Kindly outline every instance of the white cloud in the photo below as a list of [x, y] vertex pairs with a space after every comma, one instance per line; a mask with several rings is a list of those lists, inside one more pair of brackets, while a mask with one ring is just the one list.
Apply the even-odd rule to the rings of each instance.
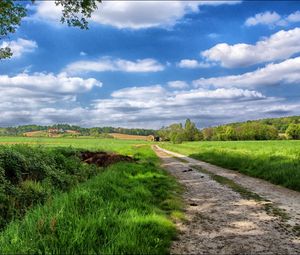
[[16, 88], [27, 89], [36, 91], [40, 91], [52, 93], [80, 93], [85, 92], [90, 90], [96, 86], [101, 87], [102, 83], [93, 78], [87, 79], [83, 79], [79, 77], [70, 77], [65, 73], [61, 73], [57, 75], [50, 73], [36, 73], [31, 75], [26, 73], [22, 73], [15, 76], [0, 75], [0, 88], [9, 88], [13, 87]]
[[79, 55], [82, 56], [86, 56], [88, 54], [86, 52], [82, 51], [81, 51]]
[[169, 83], [168, 81], [168, 85], [170, 88], [179, 89], [184, 89], [189, 87], [188, 83], [184, 81], [170, 81]]
[[249, 88], [263, 86], [267, 86], [283, 84], [291, 84], [300, 85], [300, 57], [296, 57], [298, 58], [289, 59], [277, 64], [269, 64], [265, 67], [252, 72], [244, 73], [246, 74], [226, 76], [211, 78], [202, 78], [198, 80], [194, 81], [194, 85], [201, 87], [211, 86], [220, 87], [244, 87]]
[[296, 28], [291, 30], [286, 31], [282, 30], [276, 33], [269, 37], [257, 42], [255, 45], [247, 44], [242, 43], [233, 45], [229, 45], [225, 43], [218, 44], [211, 48], [201, 53], [203, 57], [205, 57], [207, 61], [213, 61], [220, 62], [222, 66], [227, 67], [233, 68], [238, 67], [244, 67], [260, 63], [278, 60], [282, 60], [292, 56], [294, 54], [300, 52], [300, 28]]
[[251, 26], [262, 25], [266, 25], [271, 27], [280, 26], [286, 26], [292, 23], [300, 22], [300, 11], [297, 11], [287, 16], [283, 16], [283, 17], [276, 12], [273, 12], [267, 11], [265, 12], [256, 14], [254, 17], [250, 17], [245, 21], [245, 25], [250, 27]]
[[253, 17], [248, 18], [245, 23], [246, 26], [254, 26], [259, 24], [268, 25], [273, 25], [277, 23], [281, 18], [281, 17], [277, 12], [273, 12], [267, 11], [266, 12], [257, 14]]
[[[5, 125], [9, 125], [23, 123], [34, 123], [30, 121], [39, 117], [35, 117], [41, 115], [44, 109], [53, 108], [55, 107], [65, 109], [76, 106], [77, 102], [76, 96], [89, 91], [96, 86], [101, 87], [102, 83], [94, 79], [83, 79], [79, 77], [70, 77], [63, 73], [56, 75], [49, 73], [36, 73], [32, 74], [22, 73], [14, 76], [0, 75], [0, 88], [1, 100], [0, 105], [1, 117], [0, 124]], [[47, 116], [45, 120], [39, 119], [37, 123], [43, 123], [49, 121], [49, 116]], [[57, 113], [61, 110], [55, 109], [56, 113]]]
[[288, 22], [300, 22], [300, 11], [297, 11], [289, 15], [286, 19]]
[[[198, 13], [200, 5], [213, 5], [215, 6], [225, 4], [236, 4], [240, 1], [104, 1], [98, 5], [98, 9], [92, 15], [91, 19], [94, 23], [99, 24], [110, 25], [122, 29], [126, 28], [133, 29], [142, 29], [154, 27], [163, 27], [168, 28], [173, 26], [185, 16], [190, 13]], [[38, 3], [35, 15], [30, 19], [43, 21], [46, 20], [57, 23], [59, 21], [61, 14], [61, 7], [56, 5], [50, 1], [45, 1]]]
[[157, 61], [153, 59], [147, 58], [149, 59], [140, 59], [135, 61], [131, 61], [122, 59], [114, 59], [106, 57], [107, 58], [101, 58], [95, 61], [77, 61], [70, 64], [64, 70], [69, 73], [97, 72], [113, 71], [130, 72], [155, 72], [162, 71], [166, 68]]
[[178, 63], [177, 64], [178, 67], [183, 68], [191, 69], [202, 68], [207, 68], [212, 66], [212, 64], [210, 63], [199, 62], [199, 61], [192, 59], [184, 59], [182, 60]]
[[36, 48], [37, 50], [38, 46], [36, 42], [31, 40], [21, 39], [23, 38], [18, 38], [17, 40], [9, 41], [4, 41], [0, 46], [0, 48], [4, 48], [7, 47], [11, 48], [13, 54], [12, 58], [17, 58], [21, 57], [24, 53], [28, 53], [33, 52]]
[[274, 116], [297, 113], [300, 104], [286, 103], [283, 99], [268, 98], [258, 91], [245, 89], [231, 88], [204, 89], [200, 88], [190, 90], [170, 91], [160, 85], [144, 87], [130, 87], [115, 91], [111, 94], [110, 98], [96, 100], [86, 107], [79, 106], [75, 96], [79, 91], [83, 93], [91, 88], [90, 86], [79, 89], [76, 85], [74, 89], [64, 87], [63, 91], [59, 89], [61, 83], [52, 85], [52, 94], [49, 86], [41, 86], [45, 89], [36, 87], [35, 82], [31, 82], [33, 87], [23, 83], [20, 79], [10, 79], [9, 86], [5, 86], [7, 77], [1, 77], [0, 91], [1, 95], [0, 109], [1, 113], [0, 126], [9, 125], [36, 123], [40, 124], [67, 123], [85, 126], [105, 126], [109, 125], [131, 127], [157, 128], [190, 118], [197, 122], [199, 126], [206, 126], [248, 119]]
[[[255, 111], [258, 104], [267, 104], [270, 100], [260, 93], [256, 91], [239, 89], [234, 88], [226, 89], [222, 88], [213, 90], [203, 89], [197, 89], [171, 92], [166, 90], [160, 85], [145, 87], [133, 87], [120, 90], [112, 93], [112, 98], [97, 100], [94, 103], [94, 110], [98, 113], [94, 116], [110, 116], [109, 121], [118, 125], [129, 126], [160, 127], [163, 125], [167, 125], [175, 121], [182, 121], [188, 117], [197, 120], [202, 119], [206, 125], [211, 124], [216, 117], [219, 122], [226, 119], [229, 121], [239, 116], [232, 113], [235, 112], [251, 111], [245, 105], [256, 106]], [[102, 123], [106, 119], [104, 118], [94, 120]]]

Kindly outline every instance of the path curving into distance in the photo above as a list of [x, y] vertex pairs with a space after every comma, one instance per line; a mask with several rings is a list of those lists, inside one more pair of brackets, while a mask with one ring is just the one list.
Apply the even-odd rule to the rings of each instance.
[[[296, 235], [289, 223], [292, 222], [295, 226], [299, 221], [298, 211], [291, 216], [289, 222], [283, 221], [282, 217], [266, 211], [266, 205], [271, 204], [273, 210], [277, 205], [286, 209], [287, 215], [299, 209], [300, 197], [299, 193], [273, 185], [267, 182], [243, 175], [233, 171], [225, 169], [178, 154], [168, 151], [157, 146], [152, 147], [162, 162], [162, 167], [178, 179], [185, 188], [183, 198], [186, 205], [185, 211], [186, 221], [178, 222], [179, 236], [173, 243], [171, 249], [172, 254], [276, 254], [300, 254], [300, 237]], [[212, 178], [212, 174], [225, 177], [272, 202], [261, 201], [250, 198], [245, 198], [240, 193], [225, 185], [219, 183]]]

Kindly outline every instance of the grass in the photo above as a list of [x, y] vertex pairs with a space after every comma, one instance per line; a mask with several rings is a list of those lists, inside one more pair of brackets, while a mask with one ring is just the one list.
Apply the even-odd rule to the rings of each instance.
[[300, 192], [300, 141], [234, 141], [226, 142], [188, 142], [181, 144], [162, 143], [160, 146], [166, 149], [176, 152], [223, 167], [238, 171], [247, 175], [264, 179], [272, 183], [280, 185]]
[[20, 137], [0, 137], [0, 145], [24, 144], [33, 145], [35, 146], [40, 145], [50, 147], [71, 147], [83, 149], [88, 149], [94, 151], [100, 151], [98, 150], [117, 152], [121, 154], [132, 155], [136, 153], [139, 146], [150, 144], [151, 143], [146, 141], [130, 140], [108, 139], [95, 138], [89, 137], [68, 138], [70, 137], [58, 138], [52, 138]]
[[122, 162], [112, 165], [103, 171], [99, 171], [97, 175], [82, 183], [78, 184], [65, 193], [59, 192], [55, 194], [43, 204], [36, 205], [29, 209], [23, 218], [14, 220], [0, 233], [0, 254], [7, 254], [36, 253], [83, 254], [165, 254], [169, 252], [170, 243], [177, 233], [171, 218], [182, 218], [181, 203], [178, 195], [182, 190], [174, 179], [158, 167], [158, 160], [149, 145], [135, 141], [117, 141], [109, 139], [110, 143], [106, 140], [99, 140], [95, 141], [87, 139], [50, 139], [46, 138], [47, 146], [53, 146], [54, 141], [61, 144], [100, 150], [120, 151], [128, 155], [133, 154], [139, 160], [135, 163]]

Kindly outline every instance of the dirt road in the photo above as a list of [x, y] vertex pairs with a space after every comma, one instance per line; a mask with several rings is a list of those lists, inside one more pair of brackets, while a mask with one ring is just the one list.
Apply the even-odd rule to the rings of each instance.
[[[222, 169], [184, 156], [179, 154], [169, 152], [158, 147], [154, 146], [153, 148], [162, 161], [162, 166], [178, 179], [185, 187], [185, 191], [183, 197], [186, 204], [185, 212], [187, 220], [177, 224], [180, 231], [178, 239], [172, 243], [171, 253], [176, 254], [300, 254], [300, 240], [286, 223], [279, 217], [266, 212], [265, 202], [252, 199], [245, 199], [238, 192], [234, 191], [230, 188], [215, 181], [208, 172], [206, 174], [197, 170], [191, 166], [197, 165], [209, 171], [217, 171], [218, 176], [222, 174], [229, 178], [232, 171], [228, 172]], [[248, 180], [250, 177], [239, 175], [238, 177], [230, 176], [242, 185], [242, 182], [248, 183], [247, 188], [254, 184]], [[295, 207], [292, 203], [285, 203], [288, 207], [290, 211], [298, 209], [299, 201], [295, 192], [295, 202]], [[261, 186], [252, 191], [260, 190], [265, 191]], [[293, 217], [293, 223], [297, 224], [297, 218]], [[264, 185], [264, 183], [255, 183], [256, 186]], [[173, 157], [182, 158], [179, 160]], [[240, 180], [245, 177], [244, 181]], [[276, 188], [275, 191], [280, 193]]]

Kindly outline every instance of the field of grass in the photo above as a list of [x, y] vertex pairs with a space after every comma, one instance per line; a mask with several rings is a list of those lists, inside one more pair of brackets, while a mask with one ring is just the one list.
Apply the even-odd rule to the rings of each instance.
[[[57, 151], [62, 151], [63, 156], [58, 156], [62, 161], [66, 160], [71, 169], [75, 159], [76, 164], [72, 167], [77, 168], [79, 163], [83, 165], [82, 170], [90, 168], [73, 157], [69, 160], [69, 152], [80, 148], [94, 150], [112, 151], [133, 156], [138, 161], [134, 162], [121, 162], [95, 171], [95, 167], [91, 166], [91, 175], [80, 182], [74, 182], [68, 190], [56, 189], [43, 200], [29, 205], [25, 213], [11, 220], [0, 233], [0, 254], [40, 253], [117, 254], [167, 254], [171, 241], [175, 236], [176, 230], [171, 218], [181, 217], [181, 203], [178, 195], [180, 188], [174, 179], [158, 167], [158, 159], [147, 143], [135, 141], [125, 141], [110, 139], [98, 139], [44, 138], [40, 139], [32, 138], [1, 138], [0, 141], [6, 145], [1, 147], [0, 152], [8, 150], [17, 153], [27, 167], [37, 161], [34, 170], [39, 170], [39, 156], [38, 151], [42, 151], [42, 163], [54, 171], [52, 164], [46, 161], [48, 151], [53, 153], [51, 157], [56, 157]], [[34, 187], [33, 191], [44, 191], [50, 181], [44, 182], [48, 175], [44, 179], [32, 181], [25, 179], [10, 185], [21, 189], [26, 181], [31, 183], [26, 186]], [[0, 154], [1, 168], [8, 168], [4, 163], [7, 159]], [[15, 142], [28, 144], [26, 145], [10, 145]], [[5, 213], [4, 209], [0, 206], [0, 213]], [[60, 169], [56, 174], [62, 173], [64, 169]], [[64, 148], [70, 146], [74, 148]], [[31, 155], [37, 153], [37, 156]]]
[[166, 149], [186, 155], [196, 159], [202, 160], [213, 164], [241, 172], [250, 176], [261, 178], [276, 184], [295, 190], [300, 191], [300, 141], [220, 141], [202, 142], [188, 142], [181, 144], [161, 143], [160, 146]]
[[100, 150], [112, 152], [117, 152], [121, 154], [133, 155], [139, 151], [135, 149], [141, 145], [146, 144], [151, 144], [145, 141], [129, 140], [109, 139], [105, 139], [89, 137], [84, 137], [72, 138], [67, 137], [61, 138], [25, 137], [0, 137], [0, 145], [24, 144], [33, 145], [37, 145], [51, 147], [71, 147], [83, 149], [88, 149], [94, 151], [98, 151]]

